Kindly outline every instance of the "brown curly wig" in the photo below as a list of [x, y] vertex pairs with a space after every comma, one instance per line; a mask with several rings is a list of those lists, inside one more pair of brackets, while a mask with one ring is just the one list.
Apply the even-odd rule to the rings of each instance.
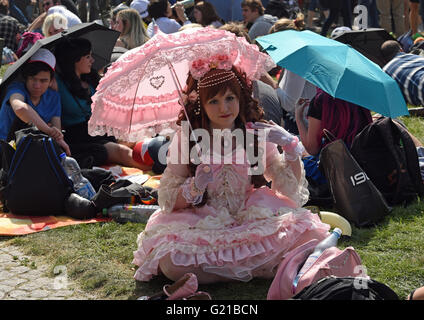
[[[225, 82], [206, 88], [202, 87], [198, 88], [198, 81], [193, 78], [190, 73], [186, 83], [187, 85], [183, 93], [187, 95], [194, 91], [198, 93], [200, 101], [200, 114], [196, 114], [196, 111], [199, 107], [198, 101], [187, 101], [185, 107], [191, 126], [193, 130], [200, 128], [211, 130], [209, 120], [203, 106], [208, 101], [216, 95], [225, 93], [229, 89], [239, 98], [239, 114], [235, 121], [235, 129], [242, 129], [245, 137], [246, 135], [246, 122], [252, 122], [265, 121], [263, 117], [264, 113], [257, 100], [253, 98], [251, 81], [247, 78], [246, 73], [233, 66], [231, 70], [235, 75], [235, 77]], [[257, 188], [266, 184], [266, 181], [263, 175], [252, 175], [252, 183]], [[215, 74], [218, 78], [221, 71], [218, 69], [212, 69], [203, 76], [206, 77], [214, 77]], [[177, 125], [181, 126], [181, 122], [187, 120], [184, 110], [181, 110], [177, 121]], [[190, 162], [188, 165], [190, 174], [194, 176], [196, 171], [197, 165]], [[258, 141], [257, 136], [254, 137], [254, 151], [256, 155], [259, 154]], [[207, 196], [205, 192], [201, 206], [205, 204]], [[190, 140], [190, 151], [194, 147], [195, 142]], [[258, 165], [258, 163], [250, 163], [252, 168]]]

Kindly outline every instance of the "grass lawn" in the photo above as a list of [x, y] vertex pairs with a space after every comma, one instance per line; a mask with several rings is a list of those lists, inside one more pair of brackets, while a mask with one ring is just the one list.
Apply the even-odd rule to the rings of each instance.
[[[56, 266], [66, 266], [68, 276], [80, 285], [82, 289], [96, 295], [101, 299], [134, 299], [142, 295], [150, 295], [160, 290], [164, 284], [169, 282], [165, 277], [159, 276], [147, 283], [138, 283], [133, 278], [135, 266], [131, 263], [136, 246], [137, 235], [143, 230], [144, 225], [130, 223], [121, 225], [114, 222], [108, 223], [85, 224], [60, 228], [19, 237], [0, 237], [0, 241], [19, 246], [27, 254], [43, 258], [50, 267], [49, 276], [54, 277], [53, 270]], [[354, 227], [352, 237], [343, 239], [339, 243], [339, 248], [352, 246], [357, 250], [370, 277], [388, 285], [403, 299], [412, 289], [424, 285], [424, 205], [420, 200], [405, 208], [399, 206], [376, 227], [365, 229], [358, 229]], [[243, 299], [266, 299], [267, 292], [272, 280], [262, 280], [256, 279], [246, 283], [223, 283], [211, 285], [200, 285], [199, 290], [208, 291], [214, 299], [238, 300]], [[402, 119], [413, 134], [424, 142], [424, 118], [414, 117], [403, 117]]]

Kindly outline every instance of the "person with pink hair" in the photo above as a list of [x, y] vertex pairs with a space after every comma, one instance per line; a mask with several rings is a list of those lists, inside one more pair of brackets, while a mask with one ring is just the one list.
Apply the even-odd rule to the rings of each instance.
[[[311, 101], [300, 99], [297, 104], [295, 113], [297, 126], [299, 131], [300, 138], [307, 152], [310, 156], [304, 157], [303, 160], [307, 177], [312, 179], [319, 184], [325, 184], [326, 180], [317, 167], [319, 158], [319, 154], [323, 147], [330, 142], [325, 137], [323, 133], [323, 129], [327, 129], [337, 139], [342, 139], [349, 149], [355, 136], [368, 124], [372, 122], [371, 114], [369, 110], [349, 102], [331, 96], [317, 87], [317, 93]], [[305, 119], [305, 110], [309, 106], [306, 116], [307, 120], [307, 125]]]
[[304, 103], [296, 109], [296, 122], [298, 127], [301, 140], [307, 152], [312, 155], [318, 154], [321, 150], [330, 141], [323, 140], [323, 129], [327, 129], [334, 135], [336, 139], [342, 139], [349, 148], [354, 138], [367, 124], [372, 122], [371, 114], [369, 110], [349, 102], [331, 96], [327, 93], [320, 89], [317, 89], [317, 95], [311, 100], [307, 114], [308, 124], [308, 129], [303, 120], [303, 112], [308, 103]]

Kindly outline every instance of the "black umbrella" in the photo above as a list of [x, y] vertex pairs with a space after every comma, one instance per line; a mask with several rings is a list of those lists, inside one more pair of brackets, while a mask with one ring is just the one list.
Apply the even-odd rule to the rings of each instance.
[[381, 67], [385, 66], [385, 62], [380, 50], [381, 45], [388, 40], [397, 40], [384, 29], [378, 28], [369, 28], [371, 29], [356, 30], [348, 31], [333, 39], [338, 41], [349, 45], [361, 53], [369, 59], [377, 64]]
[[92, 55], [95, 60], [93, 66], [94, 69], [98, 70], [109, 63], [113, 49], [120, 34], [119, 32], [110, 29], [95, 22], [89, 23], [82, 23], [74, 26], [58, 34], [39, 40], [20, 58], [11, 66], [6, 71], [0, 85], [0, 92], [4, 93], [7, 87], [18, 75], [21, 68], [24, 64], [38, 49], [43, 48], [47, 49], [53, 52], [56, 45], [63, 37], [80, 38], [88, 39], [92, 45]]

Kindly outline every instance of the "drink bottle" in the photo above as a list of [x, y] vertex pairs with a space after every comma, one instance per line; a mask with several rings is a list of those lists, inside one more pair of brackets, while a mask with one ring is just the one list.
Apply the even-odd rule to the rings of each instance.
[[96, 192], [89, 180], [82, 175], [81, 170], [78, 163], [75, 159], [71, 157], [67, 157], [65, 153], [61, 153], [59, 157], [60, 157], [62, 165], [69, 178], [73, 183], [75, 192], [81, 196], [85, 198], [90, 200], [96, 193]]
[[313, 264], [327, 248], [334, 247], [337, 245], [338, 240], [341, 236], [342, 232], [340, 228], [335, 228], [330, 235], [319, 243], [317, 245], [312, 253], [308, 257], [293, 281], [293, 293], [297, 287], [299, 279]]
[[103, 215], [113, 218], [117, 222], [122, 223], [129, 222], [142, 223], [146, 223], [152, 213], [159, 209], [159, 205], [139, 205], [121, 204], [117, 204], [107, 209], [103, 209]]

